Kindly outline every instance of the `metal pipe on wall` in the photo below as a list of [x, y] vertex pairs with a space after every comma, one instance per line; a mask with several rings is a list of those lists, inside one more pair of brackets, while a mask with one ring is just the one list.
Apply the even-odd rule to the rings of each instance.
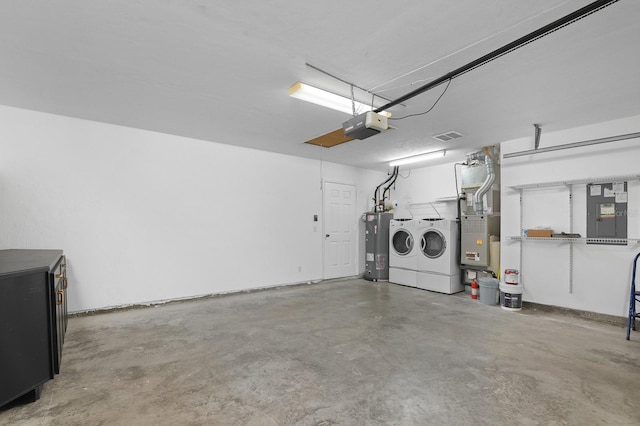
[[609, 137], [590, 140], [554, 146], [510, 153], [503, 154], [503, 159], [519, 157], [522, 156], [555, 151], [573, 148], [588, 146], [636, 138], [640, 138], [640, 132], [636, 132], [627, 134]]
[[495, 181], [495, 170], [493, 156], [493, 147], [484, 147], [482, 152], [485, 158], [485, 164], [487, 172], [487, 176], [485, 180], [481, 186], [473, 195], [473, 203], [476, 214], [481, 215], [484, 213], [483, 197], [485, 193], [489, 190]]

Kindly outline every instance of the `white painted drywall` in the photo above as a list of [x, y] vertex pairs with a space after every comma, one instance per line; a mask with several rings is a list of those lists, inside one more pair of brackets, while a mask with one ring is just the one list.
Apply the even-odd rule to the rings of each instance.
[[[318, 280], [322, 278], [322, 179], [355, 184], [358, 191], [358, 216], [371, 207], [368, 194], [386, 175], [382, 173], [295, 157], [25, 110], [0, 106], [0, 248], [39, 248], [63, 249], [68, 257], [70, 283], [68, 300], [70, 311], [81, 311]], [[365, 271], [361, 248], [358, 253], [359, 272]], [[319, 223], [312, 222], [315, 214], [319, 215]]]
[[[521, 269], [521, 280], [524, 284], [523, 300], [533, 302], [626, 317], [628, 309], [632, 259], [640, 249], [640, 245], [618, 246], [602, 246], [573, 243], [573, 289], [569, 292], [569, 253], [568, 244], [540, 241], [520, 243], [507, 241], [507, 237], [518, 235], [520, 209], [518, 192], [507, 188], [513, 185], [627, 175], [640, 175], [640, 140], [634, 139], [600, 145], [539, 154], [503, 160], [501, 166], [502, 178], [501, 267]], [[549, 227], [559, 232], [569, 230], [569, 212], [568, 189], [563, 186], [545, 189], [525, 190], [523, 197], [523, 228]], [[623, 119], [555, 132], [542, 133], [540, 147], [546, 147], [640, 131], [640, 116]], [[629, 197], [628, 237], [640, 239], [640, 182], [629, 182]], [[586, 237], [586, 185], [573, 185], [573, 231]], [[534, 144], [533, 136], [501, 143], [502, 154], [532, 149]], [[519, 262], [521, 246], [523, 258], [522, 266]]]
[[406, 170], [400, 166], [400, 176], [396, 183], [390, 199], [398, 201], [398, 207], [394, 212], [394, 218], [424, 218], [441, 217], [454, 220], [457, 216], [457, 206], [455, 201], [442, 201], [442, 199], [455, 199], [457, 194], [456, 181], [460, 184], [459, 176], [460, 170], [458, 166], [458, 177], [454, 169], [454, 163]]

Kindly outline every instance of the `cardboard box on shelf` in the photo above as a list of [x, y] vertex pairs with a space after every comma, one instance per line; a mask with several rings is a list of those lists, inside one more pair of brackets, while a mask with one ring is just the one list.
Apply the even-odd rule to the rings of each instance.
[[549, 238], [553, 235], [553, 230], [551, 229], [527, 229], [526, 232], [526, 236], [529, 237], [545, 237]]

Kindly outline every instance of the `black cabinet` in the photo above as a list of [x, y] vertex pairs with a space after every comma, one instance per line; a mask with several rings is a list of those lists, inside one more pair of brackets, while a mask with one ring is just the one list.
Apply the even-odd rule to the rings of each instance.
[[0, 250], [0, 406], [29, 393], [33, 400], [39, 399], [43, 383], [52, 378], [60, 371], [61, 356], [67, 321], [67, 297], [66, 260], [61, 250]]

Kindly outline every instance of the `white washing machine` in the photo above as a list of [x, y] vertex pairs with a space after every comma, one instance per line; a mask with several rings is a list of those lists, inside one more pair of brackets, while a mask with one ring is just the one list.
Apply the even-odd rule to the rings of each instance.
[[418, 241], [417, 268], [417, 288], [449, 294], [464, 291], [464, 286], [461, 281], [460, 270], [458, 263], [458, 249], [459, 241], [457, 220], [439, 219], [421, 219], [416, 222], [416, 234]]
[[389, 282], [413, 287], [417, 287], [417, 254], [419, 247], [419, 241], [416, 237], [415, 230], [415, 221], [412, 219], [393, 219], [390, 223], [389, 250]]

